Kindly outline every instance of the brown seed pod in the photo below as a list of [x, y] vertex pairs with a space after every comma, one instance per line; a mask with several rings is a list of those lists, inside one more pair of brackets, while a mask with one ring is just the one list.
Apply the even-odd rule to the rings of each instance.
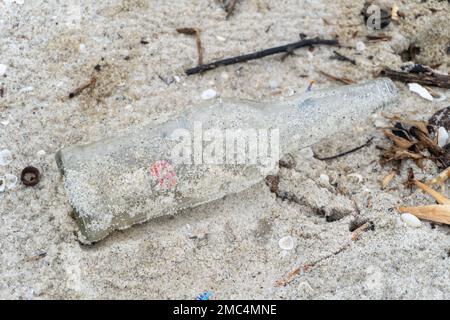
[[38, 184], [40, 179], [40, 173], [38, 169], [32, 166], [28, 166], [22, 170], [21, 177], [21, 179], [22, 183], [26, 186], [34, 186]]

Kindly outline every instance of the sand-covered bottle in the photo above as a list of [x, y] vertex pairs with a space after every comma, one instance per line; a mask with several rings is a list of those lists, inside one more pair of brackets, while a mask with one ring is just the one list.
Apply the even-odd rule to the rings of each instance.
[[379, 79], [366, 83], [310, 92], [290, 97], [280, 102], [256, 102], [233, 99], [218, 99], [207, 105], [196, 107], [191, 111], [160, 125], [134, 129], [130, 128], [128, 134], [85, 145], [71, 146], [61, 150], [56, 154], [57, 163], [64, 175], [65, 188], [80, 228], [80, 241], [91, 243], [101, 240], [114, 230], [123, 229], [156, 217], [175, 214], [186, 208], [194, 207], [246, 189], [259, 182], [268, 174], [276, 169], [279, 158], [285, 153], [311, 144], [362, 121], [374, 111], [396, 99], [396, 88], [390, 79]]

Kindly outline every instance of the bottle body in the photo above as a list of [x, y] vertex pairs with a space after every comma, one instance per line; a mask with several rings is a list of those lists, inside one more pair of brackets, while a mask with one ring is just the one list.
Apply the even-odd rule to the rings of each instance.
[[88, 145], [64, 148], [57, 153], [57, 162], [64, 175], [65, 186], [70, 203], [75, 210], [83, 242], [90, 243], [101, 240], [114, 230], [128, 228], [134, 224], [192, 207], [221, 198], [226, 195], [244, 190], [259, 182], [269, 173], [275, 169], [280, 157], [294, 148], [310, 145], [367, 117], [370, 113], [395, 99], [396, 91], [392, 82], [386, 78], [364, 84], [308, 93], [277, 103], [270, 102], [260, 103], [230, 99], [218, 100], [158, 126], [141, 128], [121, 137], [108, 139]]

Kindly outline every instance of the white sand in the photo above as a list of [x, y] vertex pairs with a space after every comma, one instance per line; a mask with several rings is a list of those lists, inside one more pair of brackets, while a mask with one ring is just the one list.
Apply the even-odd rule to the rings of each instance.
[[[194, 26], [201, 28], [206, 61], [298, 40], [298, 33], [326, 37], [339, 36], [342, 42], [354, 47], [357, 41], [366, 41], [367, 30], [361, 22], [361, 5], [354, 1], [260, 0], [240, 1], [234, 14], [226, 21], [221, 7], [214, 1], [201, 0], [159, 1], [132, 0], [84, 1], [82, 5], [62, 8], [53, 1], [26, 1], [22, 6], [9, 0], [0, 2], [0, 49], [0, 63], [8, 66], [0, 82], [5, 92], [0, 101], [0, 120], [8, 124], [0, 124], [0, 149], [9, 148], [15, 158], [10, 165], [0, 168], [0, 175], [11, 173], [18, 175], [24, 166], [32, 164], [42, 169], [42, 181], [34, 188], [19, 187], [0, 195], [0, 298], [28, 299], [97, 298], [192, 298], [207, 289], [215, 293], [212, 298], [290, 298], [295, 299], [450, 298], [450, 228], [424, 222], [420, 228], [412, 228], [402, 222], [395, 208], [401, 204], [432, 204], [432, 200], [424, 195], [412, 195], [403, 186], [407, 168], [412, 166], [418, 179], [430, 177], [438, 172], [431, 162], [424, 173], [410, 162], [403, 163], [401, 176], [394, 179], [389, 190], [380, 190], [379, 182], [392, 168], [378, 165], [379, 152], [374, 145], [387, 143], [373, 123], [377, 118], [371, 117], [364, 126], [328, 139], [314, 148], [320, 155], [330, 155], [357, 145], [372, 135], [377, 136], [372, 146], [336, 161], [326, 162], [301, 158], [301, 151], [293, 155], [297, 163], [295, 170], [282, 169], [280, 187], [298, 198], [298, 202], [278, 200], [263, 183], [242, 193], [184, 212], [172, 218], [153, 221], [113, 235], [93, 247], [80, 246], [74, 234], [76, 229], [53, 154], [63, 146], [94, 141], [123, 132], [128, 126], [162, 122], [200, 103], [202, 91], [212, 88], [222, 96], [256, 99], [281, 99], [294, 91], [304, 92], [311, 80], [317, 80], [316, 89], [337, 84], [320, 74], [319, 69], [358, 81], [372, 77], [373, 72], [385, 65], [398, 68], [402, 62], [398, 54], [409, 46], [410, 39], [420, 36], [420, 26], [450, 17], [448, 2], [398, 1], [399, 8], [408, 16], [400, 25], [391, 24], [384, 32], [393, 37], [392, 41], [369, 43], [360, 55], [350, 48], [338, 50], [356, 59], [358, 66], [329, 59], [334, 48], [318, 47], [311, 52], [304, 48], [283, 61], [277, 56], [215, 70], [201, 75], [186, 77], [182, 70], [195, 65], [197, 59], [194, 38], [176, 33], [176, 27]], [[358, 204], [362, 216], [374, 222], [375, 230], [366, 233], [345, 251], [326, 260], [285, 287], [275, 287], [274, 282], [299, 265], [311, 262], [336, 250], [349, 240], [351, 215], [330, 223], [318, 211], [351, 209], [349, 198], [338, 203], [336, 188], [320, 189], [319, 175], [337, 176], [339, 188], [345, 188]], [[386, 108], [388, 113], [400, 113], [414, 119], [426, 119], [436, 110], [448, 106], [450, 102], [429, 102], [408, 91], [405, 85], [398, 83], [402, 95], [399, 107]], [[66, 99], [70, 91], [88, 82], [94, 74], [98, 78], [96, 86], [73, 99]], [[278, 246], [279, 239], [289, 235], [295, 239], [295, 249], [284, 252]], [[449, 72], [449, 56], [437, 55], [442, 61], [439, 71]], [[182, 81], [166, 85], [157, 75], [166, 78], [177, 75]], [[323, 203], [317, 203], [310, 193], [316, 189], [323, 194]], [[347, 176], [351, 173], [359, 173], [364, 180], [359, 183]], [[419, 58], [424, 62], [436, 60], [434, 52]], [[101, 65], [101, 72], [93, 70], [96, 63]], [[46, 156], [38, 157], [39, 150], [45, 150]], [[47, 253], [42, 259], [33, 258], [42, 253]], [[430, 7], [440, 9], [432, 15]], [[371, 196], [372, 207], [365, 206]], [[140, 44], [141, 39], [148, 41], [147, 45]]]

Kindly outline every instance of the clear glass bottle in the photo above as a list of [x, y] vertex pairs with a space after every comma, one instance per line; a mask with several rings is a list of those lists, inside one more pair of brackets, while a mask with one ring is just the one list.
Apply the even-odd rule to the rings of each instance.
[[280, 102], [255, 102], [232, 99], [218, 99], [181, 116], [155, 127], [150, 126], [131, 131], [127, 135], [84, 145], [67, 147], [59, 151], [56, 156], [57, 163], [63, 174], [65, 186], [70, 203], [73, 207], [81, 231], [80, 240], [86, 243], [92, 243], [101, 240], [114, 230], [126, 228], [153, 218], [176, 213], [181, 210], [199, 205], [248, 188], [262, 180], [267, 174], [276, 169], [279, 158], [290, 150], [308, 146], [326, 137], [364, 120], [370, 114], [384, 105], [393, 102], [396, 97], [396, 87], [390, 79], [379, 79], [366, 83], [310, 92], [290, 97]]

